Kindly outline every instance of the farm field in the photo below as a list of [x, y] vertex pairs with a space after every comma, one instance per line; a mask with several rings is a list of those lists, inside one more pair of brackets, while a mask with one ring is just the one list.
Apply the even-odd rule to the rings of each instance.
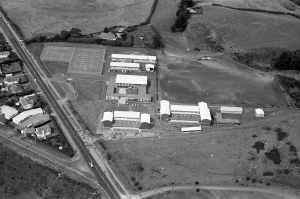
[[0, 157], [1, 165], [0, 163], [1, 175], [0, 198], [28, 199], [33, 198], [70, 198], [79, 199], [84, 198], [95, 199], [95, 198], [99, 199], [103, 197], [100, 194], [94, 195], [91, 193], [95, 192], [95, 189], [86, 184], [73, 180], [66, 176], [59, 178], [58, 175], [59, 171], [40, 164], [40, 163], [33, 161], [27, 157], [24, 157], [24, 155], [20, 155], [3, 145], [3, 141], [1, 139], [0, 150]]
[[80, 0], [66, 0], [68, 1], [54, 0], [50, 1], [46, 0], [16, 0], [12, 1], [8, 0], [1, 1], [1, 5], [7, 12], [10, 17], [22, 30], [27, 38], [31, 37], [33, 33], [59, 33], [63, 30], [70, 30], [72, 27], [81, 29], [83, 34], [100, 31], [108, 26], [121, 25], [134, 25], [143, 22], [147, 17], [150, 11], [153, 1], [151, 0], [138, 0], [124, 1], [114, 0], [110, 1], [100, 0], [92, 0], [87, 2]]
[[[296, 33], [300, 28], [299, 22], [300, 20], [294, 17], [281, 15], [262, 13], [241, 11], [225, 8], [209, 6], [205, 6], [204, 11], [202, 15], [194, 15], [189, 21], [188, 33], [192, 34], [196, 34], [198, 38], [204, 42], [206, 36], [208, 36], [212, 31], [223, 40], [222, 44], [226, 50], [237, 50], [267, 47], [281, 47], [293, 50], [298, 49], [300, 44], [300, 35]], [[193, 41], [189, 40], [190, 45], [193, 45]]]
[[[299, 159], [299, 155], [297, 152], [300, 148], [299, 142], [298, 127], [300, 120], [300, 113], [296, 110], [286, 110], [282, 109], [277, 113], [268, 119], [250, 126], [245, 125], [238, 128], [225, 127], [209, 133], [189, 135], [185, 134], [177, 136], [143, 139], [132, 139], [104, 142], [107, 149], [108, 158], [116, 171], [136, 190], [140, 187], [144, 190], [148, 190], [165, 186], [180, 185], [195, 185], [196, 180], [201, 185], [243, 185], [263, 187], [272, 186], [280, 187], [280, 183], [284, 179], [286, 191], [290, 187], [299, 192], [300, 175], [296, 167], [300, 162], [296, 163], [293, 159]], [[258, 149], [255, 145], [260, 142], [265, 143], [262, 148]], [[270, 156], [272, 150], [278, 150], [279, 154]], [[264, 172], [271, 172], [272, 176], [263, 175]]]
[[222, 58], [216, 58], [212, 61], [201, 61], [202, 64], [194, 63], [184, 60], [180, 63], [173, 62], [173, 61], [160, 59], [160, 63], [159, 81], [161, 89], [161, 98], [174, 102], [183, 103], [195, 103], [202, 101], [212, 104], [257, 105], [261, 104], [268, 105], [278, 105], [283, 106], [286, 104], [285, 99], [279, 87], [271, 74], [256, 71]]
[[70, 82], [71, 84], [78, 93], [78, 97], [75, 100], [71, 101], [71, 102], [79, 114], [93, 133], [96, 133], [96, 129], [99, 121], [100, 122], [97, 117], [99, 116], [102, 102], [102, 93], [105, 85], [102, 83], [98, 81], [89, 81], [79, 80], [75, 80]]

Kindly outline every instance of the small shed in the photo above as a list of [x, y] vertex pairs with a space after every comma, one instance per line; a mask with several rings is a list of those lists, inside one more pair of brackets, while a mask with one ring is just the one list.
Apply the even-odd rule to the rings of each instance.
[[259, 109], [255, 109], [255, 116], [258, 117], [264, 117], [265, 115], [264, 111], [262, 110], [264, 109], [257, 108]]
[[103, 122], [103, 126], [106, 127], [112, 127], [113, 117], [113, 112], [104, 112], [102, 122]]
[[150, 114], [144, 113], [141, 114], [141, 119], [140, 121], [141, 125], [141, 129], [149, 129], [151, 128], [150, 119]]

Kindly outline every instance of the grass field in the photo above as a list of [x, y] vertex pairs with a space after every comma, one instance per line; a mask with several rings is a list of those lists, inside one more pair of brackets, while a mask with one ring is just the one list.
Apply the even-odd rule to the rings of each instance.
[[42, 53], [41, 54], [40, 58], [44, 61], [53, 61], [66, 62], [70, 62], [72, 59], [75, 49], [74, 47], [57, 46], [45, 45], [45, 46]]
[[[300, 155], [291, 154], [289, 147], [293, 145], [298, 152], [300, 148], [299, 142], [298, 125], [300, 121], [299, 111], [281, 110], [274, 116], [270, 116], [260, 123], [235, 129], [228, 127], [204, 134], [196, 135], [184, 135], [178, 136], [143, 139], [131, 139], [106, 142], [107, 151], [113, 164], [114, 164], [121, 175], [135, 188], [135, 182], [145, 190], [165, 186], [180, 185], [195, 185], [196, 180], [201, 185], [225, 185], [234, 184], [238, 185], [247, 184], [250, 186], [260, 186], [273, 185], [276, 179], [279, 181], [285, 177], [297, 179], [294, 183], [291, 179], [286, 185], [294, 187], [298, 190], [300, 181], [299, 177], [299, 173], [294, 164], [290, 163], [291, 159]], [[269, 151], [276, 147], [279, 151], [281, 160], [280, 164], [275, 164], [265, 156], [265, 152]], [[266, 143], [263, 149], [258, 152], [252, 147], [258, 141]], [[278, 132], [287, 132], [288, 136], [281, 141], [278, 141]], [[265, 177], [261, 174], [266, 171], [274, 173], [273, 177]], [[285, 169], [289, 170], [289, 173], [281, 173]], [[280, 127], [279, 131], [276, 127]]]
[[12, 1], [8, 0], [1, 1], [1, 5], [7, 12], [10, 17], [23, 31], [26, 37], [30, 37], [34, 33], [58, 33], [62, 30], [70, 30], [72, 27], [81, 29], [83, 33], [88, 33], [100, 31], [104, 29], [104, 27], [118, 25], [134, 25], [143, 22], [147, 17], [150, 11], [153, 1], [151, 0], [135, 0], [125, 1], [113, 0], [109, 1], [101, 0], [92, 0], [88, 1], [76, 0], [65, 0], [67, 1], [55, 0], [50, 1], [44, 0], [16, 0]]
[[2, 145], [1, 141], [0, 148], [0, 167], [1, 171], [0, 190], [0, 198], [8, 198], [20, 199], [43, 198], [72, 198], [77, 199], [88, 198], [102, 198], [100, 195], [96, 196], [92, 194], [96, 190], [86, 184], [75, 181], [71, 179], [66, 176], [59, 178], [58, 175], [59, 171], [54, 170], [50, 168], [39, 164], [33, 161], [28, 158], [18, 154]]
[[78, 96], [72, 103], [75, 108], [80, 115], [93, 133], [96, 133], [96, 130], [98, 122], [98, 117], [100, 113], [101, 104], [102, 102], [101, 97], [102, 99], [102, 93], [104, 84], [103, 84], [98, 81], [91, 81], [75, 80], [71, 82], [72, 85], [78, 93]]
[[[270, 14], [250, 12], [240, 11], [225, 8], [205, 6], [203, 15], [196, 15], [189, 20], [189, 29], [190, 34], [196, 34], [200, 40], [204, 40], [208, 32], [213, 31], [220, 37], [223, 39], [223, 44], [227, 50], [235, 50], [256, 48], [263, 47], [281, 47], [291, 49], [298, 49], [300, 44], [300, 35], [296, 33], [300, 27], [299, 23], [300, 19], [289, 16]], [[193, 40], [188, 42], [193, 43]]]
[[68, 67], [69, 67], [69, 63], [64, 62], [48, 61], [44, 61], [44, 63], [52, 75], [53, 76], [58, 76], [67, 75]]
[[270, 105], [285, 105], [286, 103], [283, 95], [272, 75], [267, 74], [262, 72], [258, 72], [235, 63], [229, 60], [223, 59], [215, 59], [212, 61], [207, 61], [200, 64], [187, 62], [179, 63], [160, 59], [159, 74], [159, 81], [161, 89], [161, 95], [163, 99], [171, 100], [171, 102], [186, 103], [196, 103], [200, 101], [206, 102], [209, 104], [246, 104], [255, 105], [259, 104]]

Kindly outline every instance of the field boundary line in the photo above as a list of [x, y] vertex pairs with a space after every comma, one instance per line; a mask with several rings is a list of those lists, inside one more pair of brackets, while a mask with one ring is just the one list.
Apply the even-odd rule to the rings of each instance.
[[75, 47], [73, 51], [71, 60], [70, 60], [67, 72], [66, 76], [68, 77], [69, 76], [69, 72], [73, 61], [74, 55], [77, 49], [77, 48], [76, 44]]

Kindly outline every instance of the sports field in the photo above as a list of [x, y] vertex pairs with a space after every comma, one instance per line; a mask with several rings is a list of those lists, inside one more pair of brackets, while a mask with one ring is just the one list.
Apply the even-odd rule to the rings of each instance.
[[95, 76], [101, 76], [101, 74], [103, 63], [105, 59], [104, 57], [105, 55], [105, 49], [84, 48], [78, 47], [76, 49], [68, 71], [68, 75]]
[[40, 57], [42, 61], [53, 61], [66, 62], [70, 62], [72, 59], [75, 49], [75, 47], [54, 46], [48, 46], [47, 44], [44, 48]]

